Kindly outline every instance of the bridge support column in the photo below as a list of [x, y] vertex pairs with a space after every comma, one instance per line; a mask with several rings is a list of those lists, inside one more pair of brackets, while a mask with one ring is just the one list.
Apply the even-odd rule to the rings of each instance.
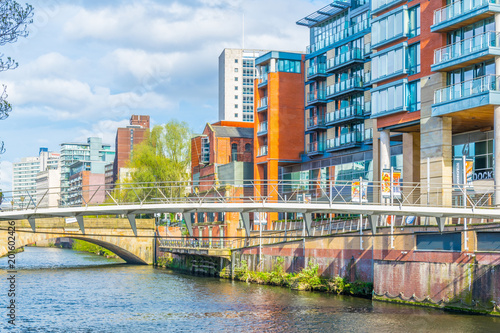
[[137, 233], [136, 222], [135, 214], [127, 214], [127, 218], [128, 218], [130, 224], [135, 236], [137, 237]]
[[436, 221], [438, 226], [439, 231], [442, 232], [444, 231], [444, 227], [446, 219], [447, 218], [436, 217]]
[[35, 228], [36, 230], [35, 218], [31, 217], [28, 217], [28, 221], [34, 233], [36, 231]]
[[312, 218], [312, 213], [304, 213], [303, 215], [306, 231], [308, 236], [311, 236], [311, 232]]
[[80, 229], [82, 233], [82, 234], [86, 234], [85, 233], [84, 221], [83, 216], [77, 216], [74, 218], [76, 218]]
[[374, 235], [376, 234], [377, 230], [378, 223], [380, 215], [367, 215], [367, 217], [369, 221], [371, 228], [373, 236]]
[[184, 221], [185, 219], [186, 226], [188, 230], [189, 236], [193, 237], [192, 220], [191, 213], [183, 213]]
[[249, 237], [250, 235], [250, 216], [248, 212], [241, 212], [240, 215], [242, 220], [246, 235], [246, 237]]

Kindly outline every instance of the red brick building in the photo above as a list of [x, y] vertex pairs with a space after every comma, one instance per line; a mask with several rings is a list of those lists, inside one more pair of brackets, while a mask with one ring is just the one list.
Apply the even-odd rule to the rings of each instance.
[[[193, 138], [191, 142], [191, 172], [193, 184], [193, 195], [218, 196], [221, 190], [225, 192], [226, 197], [253, 196], [252, 188], [235, 187], [228, 185], [239, 184], [243, 185], [243, 180], [253, 180], [253, 138], [254, 132], [253, 123], [222, 121], [212, 124], [207, 124], [202, 134]], [[239, 213], [228, 213], [222, 214], [197, 212], [192, 218], [193, 224], [193, 236], [206, 239], [211, 239], [224, 236], [241, 236], [243, 231], [239, 227]], [[217, 185], [217, 191], [215, 191], [214, 185]]]
[[134, 147], [144, 141], [149, 131], [150, 125], [150, 117], [146, 115], [132, 115], [130, 119], [130, 125], [124, 128], [118, 128], [115, 142], [116, 152], [113, 170], [113, 178], [115, 183], [119, 179], [120, 169], [126, 167], [130, 160], [132, 151], [133, 151]]

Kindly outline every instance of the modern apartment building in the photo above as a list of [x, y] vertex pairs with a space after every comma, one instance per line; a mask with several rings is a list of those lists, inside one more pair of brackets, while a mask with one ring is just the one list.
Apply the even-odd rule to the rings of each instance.
[[41, 172], [52, 169], [57, 169], [59, 166], [60, 153], [49, 152], [47, 148], [40, 148], [38, 156], [22, 158], [20, 162], [13, 164], [13, 208], [28, 207], [26, 206], [34, 207], [37, 201], [37, 175]]
[[120, 179], [121, 169], [126, 167], [130, 161], [134, 148], [145, 140], [149, 132], [150, 124], [150, 117], [147, 115], [132, 115], [130, 119], [130, 125], [124, 128], [117, 128], [115, 147], [116, 152], [114, 161], [113, 172], [113, 178], [114, 182]]
[[[422, 18], [430, 28], [430, 38], [433, 42], [433, 53], [429, 52], [421, 58], [431, 62], [431, 72], [422, 88], [421, 143], [422, 171], [428, 157], [430, 159], [431, 171], [430, 177], [434, 183], [443, 183], [448, 189], [434, 195], [447, 204], [452, 200], [460, 202], [463, 196], [450, 193], [451, 183], [462, 183], [458, 176], [462, 158], [472, 162], [471, 186], [467, 196], [481, 196], [488, 199], [489, 203], [500, 204], [500, 82], [499, 78], [500, 70], [500, 0], [463, 0], [454, 2], [448, 1], [436, 1], [432, 6], [433, 12]], [[487, 185], [491, 190], [477, 189], [475, 185]], [[494, 194], [491, 185], [498, 186]], [[422, 178], [427, 177], [423, 171]]]
[[[254, 196], [259, 197], [263, 196], [278, 199], [278, 193], [273, 182], [281, 177], [281, 170], [284, 166], [300, 162], [300, 154], [304, 149], [304, 119], [303, 115], [304, 105], [304, 55], [299, 53], [271, 51], [256, 59], [258, 78], [255, 82], [255, 120], [254, 133], [255, 141], [254, 150], [255, 160], [254, 172], [256, 183]], [[269, 222], [278, 218], [278, 213], [271, 213], [259, 219]]]
[[254, 122], [254, 80], [256, 76], [255, 63], [255, 59], [268, 51], [264, 50], [230, 49], [224, 49], [219, 58], [219, 121], [223, 121]]
[[41, 208], [58, 207], [60, 199], [60, 168], [56, 168], [50, 169], [50, 168], [43, 171], [39, 172], [36, 177], [37, 208]]
[[109, 167], [109, 162], [103, 161], [79, 161], [72, 164], [70, 168], [69, 185], [66, 204], [71, 205], [99, 204], [104, 202], [106, 198], [106, 190], [110, 189], [108, 184], [106, 184], [106, 167]]
[[[298, 21], [298, 25], [307, 26], [310, 30], [310, 43], [305, 54], [305, 103], [303, 115], [305, 121], [304, 150], [301, 163], [284, 167], [281, 179], [298, 181], [292, 186], [284, 189], [292, 193], [297, 190], [310, 191], [312, 196], [323, 196], [326, 191], [315, 191], [307, 186], [299, 185], [299, 181], [325, 180], [339, 181], [363, 178], [367, 181], [375, 181], [372, 133], [373, 126], [371, 104], [370, 61], [371, 49], [370, 2], [366, 0], [354, 0], [346, 2], [335, 1]], [[402, 154], [394, 146], [392, 154]]]
[[102, 143], [102, 138], [92, 137], [87, 139], [87, 143], [61, 143], [61, 197], [63, 205], [68, 203], [69, 181], [71, 171], [70, 168], [75, 162], [84, 161], [88, 162], [91, 161], [98, 161], [110, 163], [114, 161], [115, 156], [115, 152], [111, 149], [111, 145]]

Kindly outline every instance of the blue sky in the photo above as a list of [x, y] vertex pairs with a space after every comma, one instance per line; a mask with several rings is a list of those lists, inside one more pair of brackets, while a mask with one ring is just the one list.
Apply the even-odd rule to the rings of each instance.
[[34, 23], [30, 27], [30, 37], [1, 47], [0, 52], [17, 60], [20, 66], [15, 70], [0, 73], [0, 84], [7, 84], [8, 101], [14, 106], [10, 117], [0, 123], [0, 140], [4, 140], [7, 151], [0, 158], [0, 188], [6, 190], [11, 187], [12, 163], [25, 156], [34, 156], [42, 146], [58, 152], [60, 142], [83, 141], [90, 136], [99, 136], [113, 145], [116, 128], [127, 124], [131, 114], [150, 114], [153, 124], [162, 124], [173, 118], [188, 122], [193, 131], [200, 132], [206, 122], [217, 122], [218, 94], [218, 57], [224, 48], [240, 48], [242, 44], [242, 17], [245, 16], [245, 48], [303, 51], [308, 43], [308, 29], [294, 23], [301, 18], [329, 3], [331, 1], [287, 0], [185, 0], [180, 1], [128, 0], [95, 1], [55, 0], [30, 0], [35, 9]]

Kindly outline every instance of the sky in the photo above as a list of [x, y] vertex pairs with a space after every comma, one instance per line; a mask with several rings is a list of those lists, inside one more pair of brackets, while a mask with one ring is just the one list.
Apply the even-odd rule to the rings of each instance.
[[8, 119], [0, 121], [0, 140], [5, 142], [6, 152], [0, 156], [0, 189], [7, 190], [11, 188], [12, 164], [27, 156], [36, 156], [40, 147], [59, 152], [61, 142], [85, 142], [89, 136], [101, 136], [105, 143], [114, 144], [116, 129], [127, 125], [131, 114], [145, 114], [151, 116], [152, 125], [165, 123], [173, 119], [187, 122], [195, 134], [201, 132], [206, 123], [218, 121], [218, 57], [224, 48], [241, 48], [244, 34], [244, 48], [304, 51], [308, 43], [308, 28], [296, 25], [296, 21], [331, 2], [322, 0], [140, 0], [79, 1], [75, 0], [27, 0], [35, 9], [34, 22], [29, 27], [30, 36], [0, 47], [0, 53], [14, 58], [19, 64], [18, 69], [0, 72], [0, 83], [7, 86], [8, 101], [14, 106]]

